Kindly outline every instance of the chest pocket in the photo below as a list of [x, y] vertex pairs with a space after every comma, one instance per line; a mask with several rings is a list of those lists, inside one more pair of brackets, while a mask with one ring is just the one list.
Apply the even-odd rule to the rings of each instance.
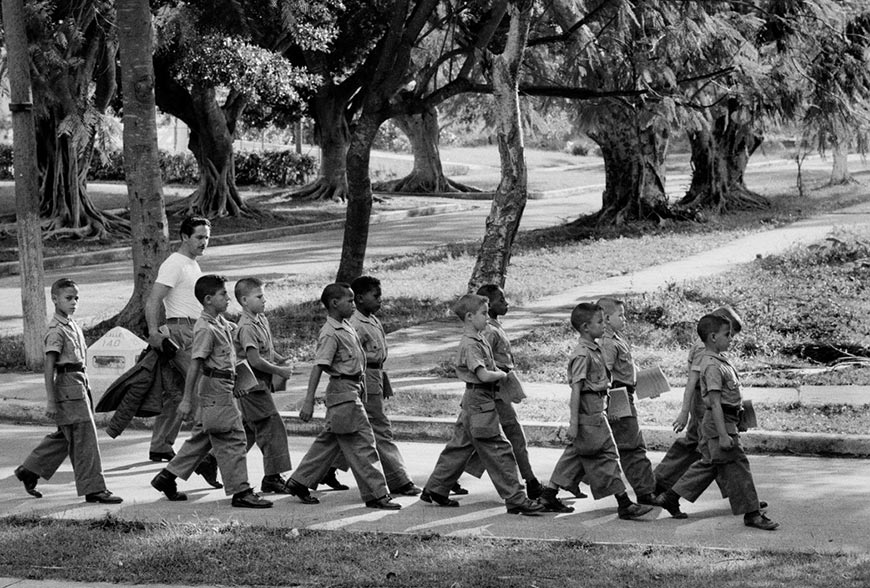
[[499, 436], [501, 432], [499, 424], [498, 414], [495, 409], [495, 401], [488, 401], [476, 406], [469, 407], [469, 431], [472, 437], [478, 439], [484, 439]]
[[375, 352], [379, 350], [380, 346], [378, 342], [373, 338], [367, 338], [363, 343], [363, 347], [365, 351], [370, 352]]

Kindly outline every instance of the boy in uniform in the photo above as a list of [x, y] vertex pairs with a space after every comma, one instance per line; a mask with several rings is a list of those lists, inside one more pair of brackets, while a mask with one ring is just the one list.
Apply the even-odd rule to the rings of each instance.
[[[541, 495], [542, 487], [540, 482], [536, 477], [530, 463], [525, 435], [510, 398], [499, 389], [495, 398], [495, 406], [504, 435], [511, 444], [521, 477], [525, 480], [527, 496], [533, 500]], [[505, 332], [499, 318], [507, 313], [509, 306], [502, 288], [495, 284], [486, 284], [477, 289], [477, 294], [487, 297], [489, 301], [487, 325], [482, 334], [490, 345], [496, 367], [507, 374], [515, 367], [510, 341]], [[466, 465], [465, 471], [478, 478], [482, 475], [484, 468], [478, 456], [474, 453]]]
[[764, 530], [774, 530], [779, 526], [762, 512], [747, 458], [739, 442], [738, 425], [742, 408], [742, 396], [737, 372], [723, 354], [729, 348], [732, 338], [732, 327], [728, 319], [709, 313], [699, 320], [697, 331], [706, 348], [700, 358], [699, 382], [705, 411], [701, 425], [701, 438], [698, 447], [702, 455], [671, 488], [656, 499], [667, 510], [677, 509], [680, 496], [693, 503], [713, 481], [718, 479], [729, 499], [733, 515], [744, 514], [744, 525]]
[[187, 480], [201, 461], [212, 451], [219, 467], [227, 495], [232, 495], [231, 506], [245, 508], [267, 508], [273, 506], [271, 502], [264, 500], [254, 493], [247, 480], [246, 453], [246, 438], [240, 412], [234, 401], [234, 389], [236, 356], [233, 335], [234, 325], [222, 316], [229, 304], [225, 277], [205, 274], [196, 281], [194, 291], [197, 300], [202, 304], [203, 310], [194, 327], [190, 366], [185, 377], [184, 397], [177, 408], [183, 420], [191, 417], [194, 392], [198, 397], [198, 414], [190, 437], [171, 461], [150, 483], [153, 487], [166, 495], [170, 501], [186, 500], [187, 496], [177, 490], [176, 477]]
[[542, 505], [529, 499], [523, 491], [517, 475], [517, 466], [511, 445], [502, 434], [496, 409], [497, 383], [506, 377], [506, 373], [496, 367], [489, 344], [481, 332], [487, 327], [488, 301], [486, 297], [474, 294], [466, 294], [460, 298], [453, 308], [454, 313], [463, 321], [463, 334], [457, 351], [456, 376], [467, 385], [452, 437], [443, 450], [421, 496], [421, 500], [453, 507], [460, 505], [448, 495], [459, 477], [472, 453], [477, 453], [499, 494], [505, 501], [508, 513], [530, 515], [543, 511]]
[[272, 375], [288, 378], [292, 375], [292, 368], [280, 365], [287, 360], [275, 352], [269, 322], [265, 314], [266, 301], [263, 281], [250, 277], [237, 281], [233, 292], [243, 311], [234, 333], [234, 340], [237, 357], [247, 360], [257, 380], [258, 387], [238, 397], [246, 438], [246, 447], [248, 451], [256, 443], [263, 455], [264, 476], [261, 482], [261, 492], [286, 493], [285, 482], [281, 474], [292, 468], [285, 426], [272, 397]]
[[388, 381], [383, 365], [387, 357], [386, 337], [383, 327], [376, 314], [380, 309], [382, 292], [380, 282], [376, 277], [362, 276], [350, 283], [354, 294], [355, 310], [349, 321], [358, 336], [366, 356], [365, 385], [362, 399], [376, 442], [376, 446], [385, 478], [391, 493], [408, 496], [417, 496], [422, 490], [415, 485], [408, 474], [401, 454], [393, 439], [390, 421], [384, 411], [384, 400], [393, 392], [384, 389], [384, 382]]
[[315, 504], [320, 501], [309, 493], [325, 476], [336, 459], [341, 455], [349, 466], [357, 482], [362, 499], [369, 508], [397, 510], [402, 506], [391, 501], [383, 471], [378, 467], [379, 458], [374, 434], [361, 400], [365, 384], [366, 356], [356, 332], [348, 321], [354, 312], [354, 293], [347, 283], [334, 283], [325, 287], [320, 300], [327, 310], [328, 317], [319, 334], [313, 367], [309, 379], [307, 393], [300, 412], [300, 419], [307, 423], [312, 418], [317, 386], [324, 371], [330, 376], [325, 395], [326, 413], [325, 425], [286, 484], [287, 491], [307, 504]]
[[571, 443], [564, 451], [557, 463], [551, 478], [540, 499], [541, 504], [550, 512], [572, 512], [574, 508], [564, 504], [557, 496], [559, 487], [569, 487], [584, 475], [596, 500], [611, 495], [617, 496], [619, 518], [629, 520], [636, 519], [652, 510], [651, 506], [634, 504], [628, 496], [622, 480], [618, 454], [605, 411], [607, 394], [611, 379], [602, 351], [596, 341], [605, 331], [603, 310], [598, 304], [580, 303], [572, 310], [571, 325], [580, 335], [580, 339], [569, 360], [568, 367], [568, 381], [571, 387], [570, 422], [567, 437]]
[[14, 472], [16, 477], [22, 482], [27, 493], [40, 499], [43, 495], [36, 488], [39, 477], [49, 480], [67, 457], [71, 460], [76, 483], [77, 494], [90, 503], [117, 504], [123, 500], [107, 490], [103, 474], [88, 380], [85, 371], [87, 346], [81, 329], [71, 318], [77, 308], [79, 297], [78, 285], [69, 278], [62, 278], [52, 283], [51, 298], [55, 306], [55, 313], [49, 324], [44, 338], [45, 352], [44, 373], [47, 398], [46, 415], [54, 420], [58, 430], [46, 436]]

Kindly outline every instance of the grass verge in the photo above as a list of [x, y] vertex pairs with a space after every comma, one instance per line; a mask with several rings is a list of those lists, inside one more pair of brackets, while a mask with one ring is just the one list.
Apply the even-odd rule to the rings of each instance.
[[438, 586], [488, 588], [586, 586], [643, 586], [653, 588], [693, 588], [697, 586], [750, 586], [863, 587], [870, 583], [870, 560], [867, 556], [808, 553], [683, 548], [664, 546], [602, 546], [579, 541], [530, 541], [480, 538], [450, 538], [437, 535], [396, 535], [298, 530], [198, 523], [152, 525], [109, 518], [77, 522], [24, 518], [0, 519], [0, 576], [143, 584], [328, 586], [345, 587]]

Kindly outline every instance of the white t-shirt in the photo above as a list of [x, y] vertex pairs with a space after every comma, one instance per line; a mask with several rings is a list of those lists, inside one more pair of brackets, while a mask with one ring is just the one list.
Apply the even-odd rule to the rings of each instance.
[[164, 299], [164, 304], [167, 318], [181, 318], [188, 317], [196, 320], [202, 312], [202, 306], [196, 298], [194, 292], [195, 283], [202, 274], [201, 268], [196, 260], [174, 251], [163, 263], [160, 267], [155, 282], [170, 287], [168, 294]]

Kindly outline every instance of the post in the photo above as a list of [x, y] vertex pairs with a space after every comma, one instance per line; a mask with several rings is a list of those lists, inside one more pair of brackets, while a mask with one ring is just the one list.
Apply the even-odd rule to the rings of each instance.
[[12, 114], [16, 210], [23, 319], [23, 331], [25, 358], [28, 369], [36, 371], [42, 368], [44, 358], [43, 337], [47, 319], [43, 267], [43, 256], [39, 209], [38, 178], [36, 164], [36, 139], [32, 105], [29, 53], [25, 29], [25, 20], [22, 0], [2, 0], [2, 9], [8, 57], [10, 92], [10, 110]]

